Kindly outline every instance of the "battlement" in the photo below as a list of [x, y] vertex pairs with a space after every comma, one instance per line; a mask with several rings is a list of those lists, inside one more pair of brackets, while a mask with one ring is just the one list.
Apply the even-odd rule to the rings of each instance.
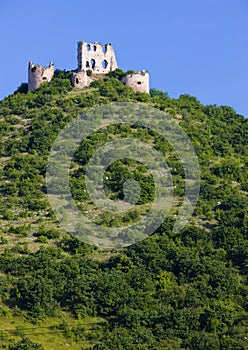
[[87, 70], [91, 70], [97, 74], [105, 74], [118, 68], [114, 50], [111, 44], [101, 45], [98, 41], [92, 44], [80, 41], [78, 44], [78, 71]]
[[45, 81], [50, 82], [54, 74], [54, 65], [51, 61], [48, 67], [42, 67], [40, 64], [34, 65], [31, 60], [29, 63], [28, 70], [28, 91], [32, 91], [38, 88], [41, 84], [41, 83]]

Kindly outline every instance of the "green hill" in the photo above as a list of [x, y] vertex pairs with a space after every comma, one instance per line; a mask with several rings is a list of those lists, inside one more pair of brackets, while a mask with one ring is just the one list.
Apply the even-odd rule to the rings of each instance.
[[[124, 74], [118, 70], [109, 74], [103, 79], [94, 81], [89, 88], [82, 90], [72, 89], [69, 78], [70, 72], [57, 71], [51, 83], [44, 83], [35, 92], [27, 92], [25, 83], [12, 95], [0, 102], [1, 133], [0, 150], [1, 163], [0, 302], [0, 349], [56, 349], [126, 350], [139, 349], [239, 350], [248, 349], [248, 177], [248, 120], [227, 106], [203, 105], [194, 97], [185, 94], [174, 100], [164, 92], [152, 89], [150, 94], [135, 93], [132, 89], [123, 85], [118, 79]], [[70, 176], [70, 183], [73, 196], [80, 209], [99, 224], [111, 227], [131, 224], [141, 219], [152, 203], [154, 196], [154, 184], [148, 170], [139, 163], [127, 159], [116, 161], [106, 171], [108, 180], [103, 184], [110, 199], [123, 199], [123, 184], [127, 178], [134, 178], [141, 185], [141, 196], [132, 213], [113, 216], [96, 208], [85, 191], [85, 166], [93, 153], [104, 141], [128, 137], [136, 137], [150, 144], [164, 156], [171, 171], [175, 188], [173, 205], [167, 218], [151, 237], [127, 248], [107, 249], [89, 245], [71, 236], [61, 228], [47, 199], [45, 181], [46, 167], [50, 149], [58, 134], [67, 124], [89, 107], [104, 105], [111, 102], [141, 102], [165, 112], [175, 120], [190, 138], [198, 156], [201, 170], [201, 188], [198, 203], [189, 224], [177, 234], [172, 230], [184, 193], [184, 171], [181, 163], [172, 147], [157, 134], [140, 127], [117, 124], [89, 136], [80, 146], [74, 156]]]

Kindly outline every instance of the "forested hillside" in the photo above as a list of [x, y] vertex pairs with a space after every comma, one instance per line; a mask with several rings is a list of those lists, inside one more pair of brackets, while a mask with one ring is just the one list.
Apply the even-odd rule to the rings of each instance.
[[[171, 98], [164, 92], [152, 89], [150, 95], [136, 92], [119, 82], [124, 73], [119, 69], [100, 80], [94, 81], [89, 88], [82, 90], [71, 89], [70, 72], [57, 71], [51, 83], [44, 83], [35, 92], [27, 92], [27, 84], [22, 84], [15, 93], [0, 102], [1, 217], [0, 250], [0, 348], [10, 350], [51, 349], [126, 350], [147, 349], [180, 350], [248, 350], [248, 120], [227, 106], [203, 105], [194, 97], [183, 95], [176, 99]], [[70, 181], [73, 197], [83, 213], [99, 224], [111, 227], [116, 227], [136, 222], [145, 214], [154, 198], [154, 183], [146, 167], [139, 163], [126, 159], [114, 162], [107, 170], [104, 185], [110, 199], [123, 199], [123, 183], [130, 177], [139, 182], [141, 189], [140, 199], [132, 212], [113, 217], [106, 212], [98, 211], [90, 200], [85, 189], [84, 176], [85, 166], [93, 153], [105, 140], [113, 140], [117, 137], [136, 137], [150, 144], [164, 156], [173, 176], [175, 202], [167, 218], [151, 237], [127, 248], [107, 249], [89, 245], [71, 236], [61, 228], [46, 197], [45, 172], [50, 149], [59, 132], [65, 125], [83, 112], [85, 108], [107, 104], [113, 102], [141, 102], [165, 112], [175, 119], [191, 140], [199, 159], [201, 171], [201, 188], [198, 203], [189, 224], [177, 233], [173, 232], [173, 226], [184, 192], [184, 174], [182, 165], [172, 147], [156, 133], [137, 126], [117, 124], [106, 128], [103, 132], [95, 132], [81, 144], [74, 156], [70, 177]]]

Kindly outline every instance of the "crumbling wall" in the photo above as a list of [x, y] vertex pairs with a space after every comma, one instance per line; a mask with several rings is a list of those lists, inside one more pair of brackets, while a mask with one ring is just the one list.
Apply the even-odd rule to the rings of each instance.
[[71, 84], [72, 82], [73, 87], [81, 89], [82, 88], [88, 87], [93, 80], [92, 78], [87, 75], [86, 71], [79, 71], [81, 72], [76, 72], [72, 73], [71, 80]]
[[[89, 86], [91, 82], [100, 78], [104, 75], [118, 68], [117, 62], [114, 50], [111, 44], [101, 45], [98, 41], [93, 44], [79, 41], [77, 50], [78, 68], [72, 73], [71, 80], [73, 87], [81, 89]], [[38, 88], [45, 81], [50, 82], [54, 74], [54, 65], [50, 62], [49, 67], [43, 67], [40, 65], [34, 65], [30, 60], [28, 70], [28, 90], [32, 91]], [[149, 75], [147, 71], [143, 70], [142, 71], [127, 75], [121, 79], [123, 84], [133, 88], [134, 91], [149, 93]], [[93, 73], [91, 77], [87, 73], [90, 69]]]
[[96, 42], [92, 44], [80, 41], [78, 44], [78, 71], [87, 70], [91, 70], [97, 74], [105, 74], [118, 68], [115, 54], [112, 45], [110, 44], [101, 45], [100, 43]]
[[122, 80], [121, 80], [124, 85], [131, 87], [135, 91], [146, 93], [149, 93], [149, 74], [147, 71], [143, 70], [141, 72], [137, 72], [132, 74], [129, 74], [122, 78]]
[[34, 65], [31, 60], [29, 63], [28, 72], [28, 91], [32, 91], [36, 89], [45, 81], [50, 82], [54, 75], [54, 66], [52, 62], [51, 61], [49, 67], [43, 67], [40, 65]]

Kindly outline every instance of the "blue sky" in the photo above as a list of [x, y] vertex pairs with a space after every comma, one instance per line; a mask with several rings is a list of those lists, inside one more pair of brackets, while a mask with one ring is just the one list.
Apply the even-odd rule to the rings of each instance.
[[177, 97], [181, 94], [187, 93], [196, 97], [204, 104], [231, 105], [238, 113], [248, 116], [248, 100], [247, 96], [248, 74], [248, 0], [163, 0], [155, 1], [127, 0], [120, 2], [109, 0], [95, 1], [66, 0], [47, 0], [33, 1], [1, 0], [0, 11], [1, 52], [0, 59], [0, 98], [12, 93], [21, 83], [27, 81], [27, 66], [29, 60], [47, 66], [52, 59], [57, 69], [75, 69], [77, 65], [76, 56], [77, 42], [81, 40], [90, 42], [99, 41], [103, 44], [109, 42], [115, 47], [119, 67], [125, 70], [131, 69], [135, 70], [148, 69], [151, 76], [151, 86], [169, 93], [170, 97]]

